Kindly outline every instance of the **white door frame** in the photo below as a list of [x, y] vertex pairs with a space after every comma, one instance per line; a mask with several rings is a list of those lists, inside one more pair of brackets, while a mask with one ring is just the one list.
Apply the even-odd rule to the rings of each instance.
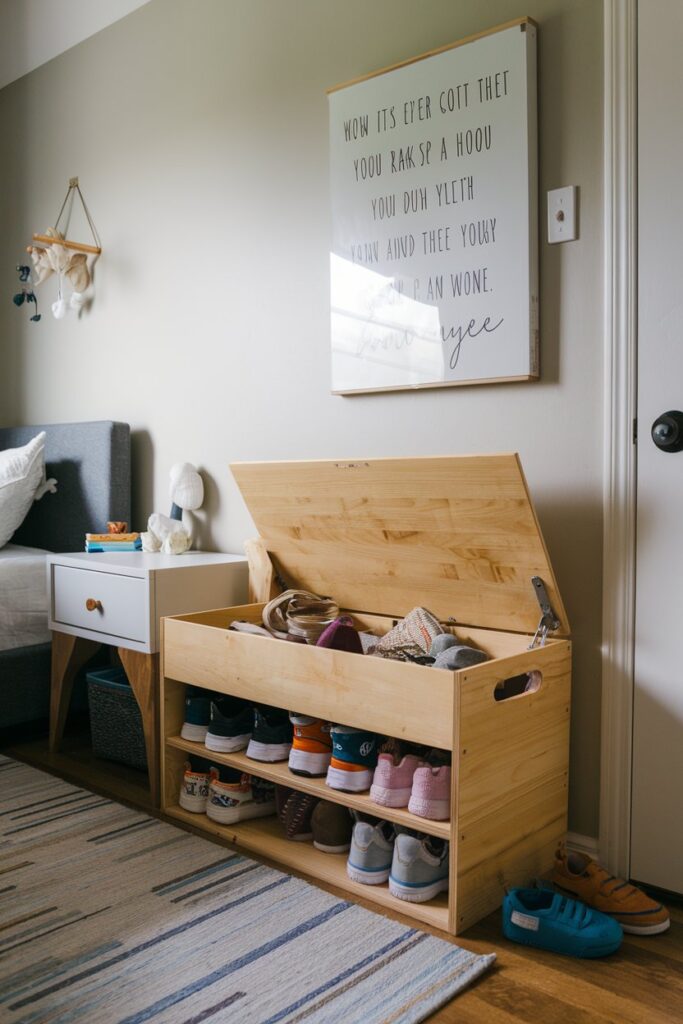
[[637, 0], [604, 0], [604, 423], [603, 646], [600, 819], [600, 859], [613, 873], [628, 877], [630, 866], [631, 787], [634, 657], [636, 518], [636, 448], [633, 439], [637, 392]]

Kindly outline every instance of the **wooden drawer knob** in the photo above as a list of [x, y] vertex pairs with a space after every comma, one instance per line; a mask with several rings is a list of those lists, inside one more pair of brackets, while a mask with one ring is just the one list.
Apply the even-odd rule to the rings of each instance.
[[86, 609], [89, 611], [102, 611], [103, 607], [101, 601], [89, 597], [86, 601]]

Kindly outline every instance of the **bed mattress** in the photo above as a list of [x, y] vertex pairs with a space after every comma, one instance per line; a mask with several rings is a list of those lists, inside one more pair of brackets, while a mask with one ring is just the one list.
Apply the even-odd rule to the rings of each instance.
[[41, 549], [9, 544], [0, 550], [0, 651], [48, 642], [52, 639], [48, 627], [48, 606], [45, 557], [48, 552]]

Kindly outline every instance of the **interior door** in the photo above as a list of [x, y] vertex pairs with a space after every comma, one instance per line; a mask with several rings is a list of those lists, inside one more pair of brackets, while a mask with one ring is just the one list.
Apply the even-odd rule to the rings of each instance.
[[638, 236], [638, 473], [636, 629], [632, 801], [631, 878], [677, 893], [683, 893], [683, 451], [683, 418], [661, 419], [655, 431], [658, 448], [652, 438], [651, 427], [663, 414], [683, 410], [683, 260], [681, 256], [683, 221], [683, 130], [680, 123], [683, 100], [683, 4], [678, 0], [652, 0], [640, 5], [638, 36]]

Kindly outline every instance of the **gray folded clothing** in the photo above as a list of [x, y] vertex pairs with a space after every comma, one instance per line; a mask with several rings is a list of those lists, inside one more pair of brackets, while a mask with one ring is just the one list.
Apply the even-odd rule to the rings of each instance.
[[450, 648], [459, 645], [457, 637], [450, 633], [442, 633], [435, 637], [428, 652], [431, 657], [435, 658], [440, 654]]
[[470, 667], [489, 660], [487, 655], [481, 650], [462, 645], [455, 645], [447, 648], [436, 656], [433, 667], [452, 670], [456, 670]]

